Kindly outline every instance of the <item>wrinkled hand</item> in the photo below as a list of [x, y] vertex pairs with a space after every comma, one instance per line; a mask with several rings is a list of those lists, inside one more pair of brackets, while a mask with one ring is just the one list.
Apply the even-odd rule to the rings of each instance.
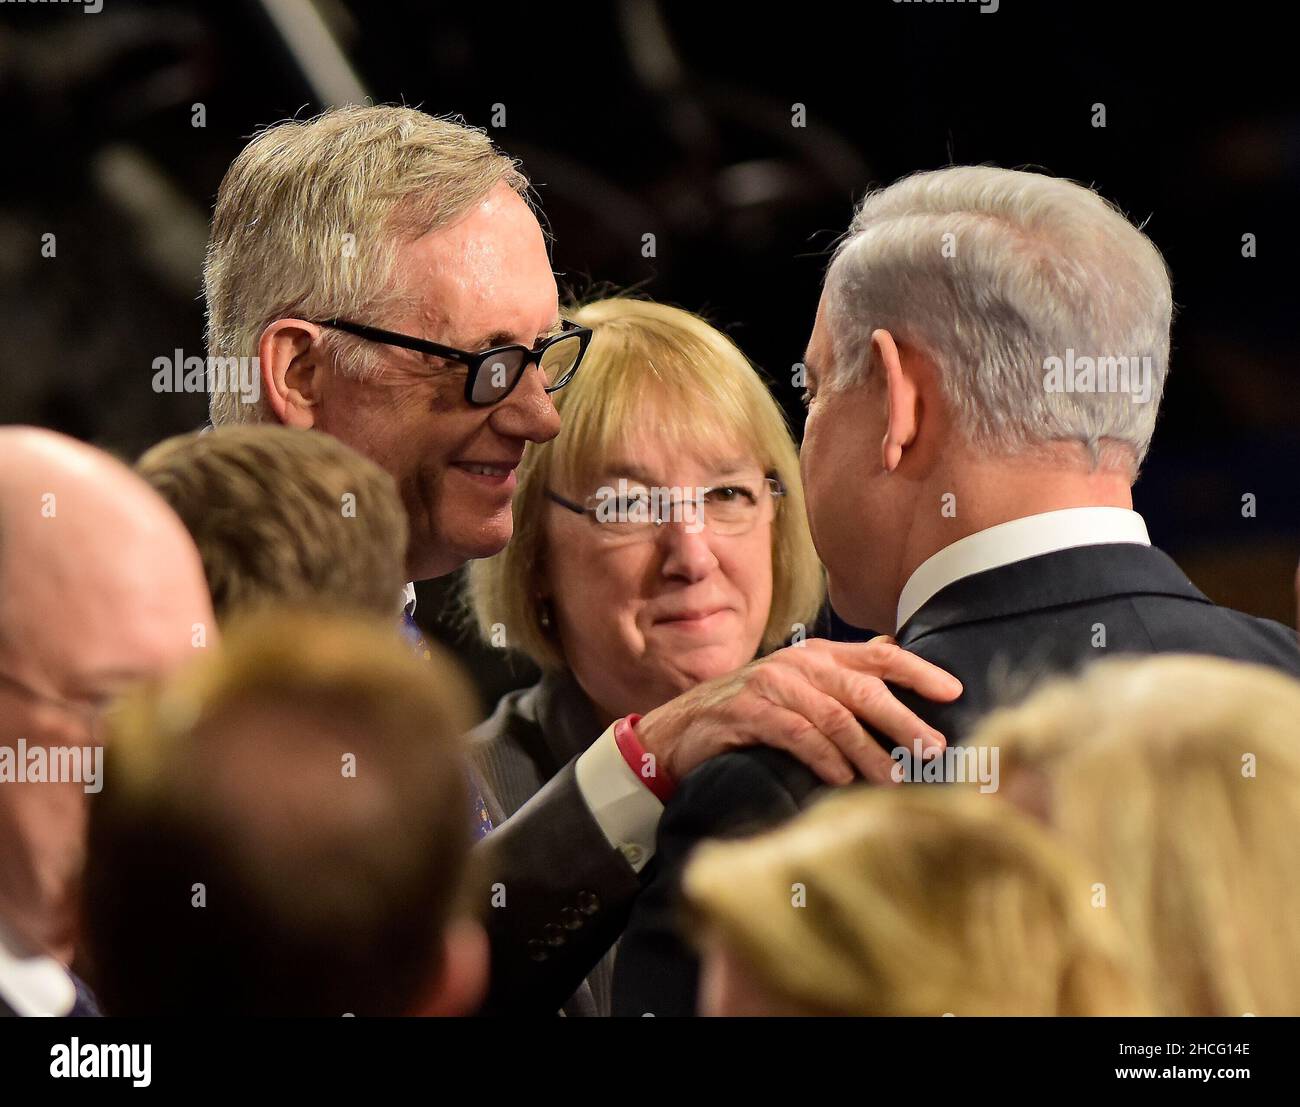
[[932, 700], [947, 703], [962, 694], [960, 682], [940, 668], [899, 647], [892, 637], [881, 636], [863, 643], [841, 643], [815, 639], [776, 652], [729, 675], [702, 684], [646, 714], [635, 729], [642, 745], [674, 779], [680, 780], [698, 764], [725, 751], [763, 743], [788, 751], [830, 784], [849, 784], [856, 772], [869, 781], [891, 783], [892, 758], [862, 725], [908, 748], [919, 737], [927, 753], [945, 748], [945, 738], [895, 698], [886, 681], [912, 690]]

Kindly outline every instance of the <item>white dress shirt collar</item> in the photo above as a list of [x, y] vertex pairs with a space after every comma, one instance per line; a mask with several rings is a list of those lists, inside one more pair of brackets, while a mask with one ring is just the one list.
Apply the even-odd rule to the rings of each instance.
[[897, 610], [897, 628], [901, 628], [926, 602], [944, 588], [962, 578], [1029, 558], [1080, 546], [1118, 543], [1151, 544], [1143, 518], [1133, 510], [1111, 507], [1081, 507], [1053, 511], [1020, 518], [982, 530], [959, 540], [933, 554], [913, 572], [901, 592]]
[[401, 598], [402, 612], [406, 615], [413, 617], [416, 606], [416, 594], [415, 587], [413, 582], [408, 582], [403, 589]]
[[25, 1017], [39, 1016], [64, 1017], [72, 1010], [76, 1001], [76, 988], [71, 976], [59, 961], [49, 956], [24, 951], [4, 929], [0, 927], [0, 996], [17, 1015]]

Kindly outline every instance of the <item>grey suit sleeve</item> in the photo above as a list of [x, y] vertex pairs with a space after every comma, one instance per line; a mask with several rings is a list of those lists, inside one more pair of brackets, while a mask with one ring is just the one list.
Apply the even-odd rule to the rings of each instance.
[[575, 758], [478, 846], [479, 875], [487, 877], [489, 901], [485, 921], [491, 947], [491, 977], [483, 1014], [555, 1014], [619, 937], [642, 882], [619, 851], [610, 844], [583, 799], [576, 780]]

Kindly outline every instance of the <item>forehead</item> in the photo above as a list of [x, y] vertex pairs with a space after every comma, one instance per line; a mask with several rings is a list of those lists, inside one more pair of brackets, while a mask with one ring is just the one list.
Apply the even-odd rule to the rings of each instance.
[[56, 681], [97, 670], [149, 672], [159, 669], [188, 650], [194, 623], [203, 623], [213, 634], [213, 620], [198, 554], [177, 522], [157, 520], [142, 507], [128, 523], [116, 512], [70, 502], [40, 532], [24, 536], [30, 556], [4, 581], [7, 623], [21, 639], [26, 662], [44, 678]]
[[805, 353], [805, 362], [808, 367], [817, 371], [824, 371], [829, 365], [832, 354], [832, 349], [827, 318], [826, 296], [824, 292], [818, 305], [811, 335]]
[[664, 480], [673, 484], [675, 476], [693, 478], [705, 476], [745, 475], [762, 467], [763, 463], [749, 446], [737, 438], [712, 438], [705, 444], [684, 444], [676, 435], [660, 434], [651, 429], [643, 428], [624, 439], [620, 447], [612, 449], [603, 466], [604, 471], [612, 475], [634, 471], [638, 476]]
[[467, 345], [476, 339], [495, 334], [509, 335], [511, 340], [529, 342], [552, 325], [558, 312], [558, 292], [540, 224], [523, 199], [505, 184], [500, 184], [457, 222], [426, 234], [401, 248], [397, 269], [414, 321], [423, 335], [453, 345]]

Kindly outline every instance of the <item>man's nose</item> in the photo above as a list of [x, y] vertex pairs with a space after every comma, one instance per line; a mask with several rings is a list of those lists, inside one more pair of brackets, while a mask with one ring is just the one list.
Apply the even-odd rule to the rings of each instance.
[[494, 407], [490, 422], [500, 435], [540, 443], [556, 438], [561, 426], [560, 416], [550, 395], [545, 391], [545, 378], [537, 364], [526, 367], [523, 376], [507, 398]]

